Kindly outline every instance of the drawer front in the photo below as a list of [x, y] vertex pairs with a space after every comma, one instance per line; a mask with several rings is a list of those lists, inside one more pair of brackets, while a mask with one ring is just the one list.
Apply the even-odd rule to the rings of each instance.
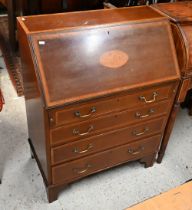
[[74, 161], [69, 162], [52, 168], [52, 172], [53, 184], [57, 184], [59, 183], [72, 181], [88, 175], [108, 168], [122, 163], [125, 162], [133, 160], [137, 160], [149, 154], [156, 153], [158, 150], [160, 144], [161, 136], [153, 136], [153, 137], [133, 143], [121, 146], [114, 149], [108, 150], [104, 152], [98, 153], [94, 155], [90, 156]]
[[97, 135], [90, 138], [87, 138], [83, 140], [70, 143], [57, 147], [51, 149], [52, 164], [57, 164], [66, 161], [82, 157], [83, 156], [104, 150], [130, 142], [143, 138], [147, 136], [156, 134], [162, 132], [165, 126], [166, 119], [165, 118], [161, 118], [159, 119], [150, 121], [150, 122], [140, 124], [136, 126], [131, 126], [120, 129], [103, 134]]
[[102, 118], [102, 117], [83, 122], [78, 124], [74, 124], [70, 126], [61, 127], [52, 129], [51, 132], [51, 144], [55, 144], [60, 142], [64, 142], [71, 141], [77, 139], [82, 139], [88, 137], [111, 130], [112, 130], [134, 123], [139, 123], [145, 120], [148, 120], [168, 113], [170, 109], [170, 101], [163, 101], [156, 104], [152, 105], [127, 111], [123, 111], [115, 114], [106, 116]]
[[111, 97], [96, 100], [71, 106], [59, 110], [49, 111], [50, 118], [50, 122], [52, 127], [71, 123], [78, 122], [97, 117], [98, 116], [109, 113], [113, 113], [114, 111], [118, 111], [132, 108], [139, 107], [161, 101], [172, 97], [175, 89], [176, 88], [175, 83], [171, 83], [163, 86], [151, 87], [153, 88], [138, 91], [131, 94], [118, 95]]

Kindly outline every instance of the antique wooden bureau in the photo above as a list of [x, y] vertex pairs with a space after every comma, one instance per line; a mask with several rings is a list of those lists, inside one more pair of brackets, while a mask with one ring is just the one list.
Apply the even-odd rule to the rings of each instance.
[[157, 11], [170, 19], [173, 34], [177, 53], [178, 61], [181, 73], [181, 83], [178, 89], [177, 95], [174, 106], [167, 125], [162, 143], [161, 148], [159, 152], [158, 162], [161, 162], [165, 152], [168, 142], [174, 123], [178, 111], [182, 102], [184, 102], [187, 93], [192, 87], [192, 2], [188, 1], [189, 2], [179, 2], [173, 3], [155, 4], [150, 6]]
[[42, 174], [46, 187], [49, 201], [51, 202], [57, 199], [57, 195], [62, 188], [72, 182], [86, 176], [129, 161], [140, 160], [147, 167], [152, 166], [156, 158], [164, 132], [175, 98], [180, 79], [180, 74], [169, 20], [149, 7], [142, 7], [114, 9], [60, 14], [25, 17], [18, 18], [19, 41], [23, 66], [23, 76], [28, 124], [30, 146]]

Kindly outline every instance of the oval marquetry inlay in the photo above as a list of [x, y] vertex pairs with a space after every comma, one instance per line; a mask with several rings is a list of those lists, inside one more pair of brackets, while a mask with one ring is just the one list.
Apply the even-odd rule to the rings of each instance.
[[109, 68], [113, 68], [113, 69], [121, 67], [127, 63], [129, 59], [128, 55], [124, 52], [119, 50], [111, 50], [113, 51], [108, 51], [101, 55], [100, 59], [100, 63], [104, 66]]

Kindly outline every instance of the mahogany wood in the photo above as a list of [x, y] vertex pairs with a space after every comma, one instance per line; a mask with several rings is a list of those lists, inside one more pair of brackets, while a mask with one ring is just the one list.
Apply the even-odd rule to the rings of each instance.
[[[46, 119], [44, 117], [48, 117], [45, 110], [43, 110], [43, 104], [42, 104], [40, 88], [39, 89], [37, 79], [35, 74], [33, 62], [31, 58], [30, 49], [28, 42], [28, 39], [23, 28], [18, 23], [18, 30], [20, 31], [19, 36], [20, 47], [20, 51], [22, 62], [22, 73], [24, 89], [25, 100], [27, 117], [28, 121], [28, 128], [29, 136], [31, 140], [31, 145], [33, 146], [32, 151], [35, 151], [36, 157], [38, 157], [39, 166], [43, 169], [41, 170], [43, 177], [45, 177], [46, 182], [50, 184], [51, 182], [51, 177], [49, 167], [49, 162], [47, 158], [49, 155], [49, 151], [48, 147], [49, 142], [45, 141], [46, 137], [45, 127], [48, 126]], [[36, 118], [38, 118], [39, 126], [36, 126]], [[31, 138], [32, 136], [36, 139]], [[47, 136], [49, 135], [47, 132]]]
[[[126, 145], [121, 146], [114, 149], [109, 150], [87, 157], [57, 166], [56, 166], [52, 168], [53, 180], [53, 184], [63, 183], [68, 182], [68, 180], [70, 176], [70, 180], [75, 180], [97, 171], [101, 171], [102, 170], [119, 164], [125, 162], [132, 160], [137, 160], [148, 155], [157, 151], [160, 143], [160, 136], [156, 136], [151, 138], [139, 141]], [[154, 160], [154, 156], [152, 159]]]
[[[47, 15], [29, 16], [25, 18], [24, 24], [26, 28], [29, 32], [48, 31], [56, 30], [60, 29], [60, 30], [69, 28], [80, 27], [104, 25], [113, 25], [116, 23], [121, 22], [121, 23], [125, 22], [146, 20], [163, 18], [162, 17], [162, 15], [161, 15], [150, 8], [138, 7], [130, 8], [118, 8], [119, 12], [113, 12], [113, 16], [110, 16], [112, 11], [110, 10], [99, 10], [93, 11], [75, 12], [59, 14]], [[21, 22], [22, 24], [21, 18], [18, 18], [19, 22]], [[62, 16], [63, 21], [59, 21]], [[129, 12], [127, 12], [127, 9], [129, 9]], [[97, 17], [99, 16], [100, 18]]]
[[[157, 86], [144, 89], [133, 93], [134, 94], [129, 94], [125, 93], [103, 98], [99, 100], [93, 100], [90, 102], [84, 102], [69, 106], [70, 107], [61, 108], [49, 111], [49, 115], [52, 121], [50, 123], [52, 127], [63, 125], [71, 123], [82, 122], [93, 117], [99, 117], [106, 114], [111, 114], [115, 112], [131, 109], [137, 108], [137, 112], [142, 110], [145, 111], [145, 109], [149, 108], [149, 105], [144, 102], [146, 101], [140, 100], [140, 97], [143, 96], [149, 99], [153, 98], [153, 93], [155, 92], [159, 95], [156, 98], [156, 103], [159, 102], [165, 103], [165, 100], [172, 98], [172, 92], [175, 88], [175, 84], [168, 84], [164, 86]], [[161, 106], [160, 103], [156, 105]]]
[[139, 160], [141, 162], [139, 163], [144, 163], [145, 164], [145, 168], [152, 167], [156, 160], [156, 152], [155, 154], [151, 154], [147, 156], [146, 156]]
[[181, 71], [183, 76], [187, 76], [191, 75], [192, 67], [192, 53], [191, 55], [192, 47], [192, 29], [191, 25], [192, 21], [191, 9], [192, 3], [191, 1], [186, 1], [184, 2], [180, 2], [160, 4], [155, 4], [150, 7], [154, 8], [157, 11], [169, 18], [172, 24], [172, 26], [177, 53]]
[[[83, 156], [111, 148], [117, 146], [138, 140], [145, 137], [160, 133], [164, 130], [166, 119], [164, 118], [159, 118], [161, 119], [157, 119], [141, 124], [127, 127], [123, 128], [117, 130], [114, 128], [115, 131], [111, 131], [104, 134], [103, 135], [104, 131], [101, 135], [94, 136], [89, 138], [81, 139], [77, 141], [60, 146], [52, 149], [52, 163], [55, 164], [59, 163], [63, 161], [67, 161], [72, 159], [76, 159]], [[137, 134], [140, 133], [144, 133], [140, 135]], [[110, 138], [110, 145], [108, 142]]]
[[158, 156], [157, 162], [160, 163], [162, 162], [163, 157], [165, 153], [166, 148], [168, 144], [169, 139], [173, 128], [177, 113], [178, 113], [179, 109], [179, 104], [175, 104], [172, 110], [168, 121], [167, 126], [165, 130], [165, 132], [161, 146]]
[[[57, 143], [64, 143], [71, 142], [84, 139], [91, 136], [98, 135], [104, 133], [108, 131], [117, 129], [121, 127], [124, 127], [132, 123], [128, 118], [126, 121], [126, 114], [123, 115], [124, 120], [121, 121], [123, 122], [118, 122], [118, 120], [114, 115], [114, 118], [108, 118], [106, 115], [105, 118], [98, 122], [95, 119], [91, 121], [85, 122], [83, 125], [81, 124], [72, 125], [71, 127], [67, 127], [67, 128], [60, 127], [50, 131], [50, 139], [51, 145], [55, 145]], [[133, 132], [139, 133], [146, 129], [147, 127], [147, 132], [144, 132], [143, 136], [152, 134], [157, 132], [161, 130], [164, 124], [162, 118], [160, 118], [160, 119], [152, 121], [153, 122], [143, 123], [133, 127], [129, 126], [128, 128], [127, 137], [127, 139], [131, 138], [136, 139], [139, 137]], [[79, 133], [87, 132], [85, 135], [82, 136], [75, 133], [74, 132], [75, 130], [80, 132]], [[87, 131], [92, 125], [93, 127], [92, 131], [90, 128], [90, 132], [89, 134]]]
[[60, 190], [70, 183], [86, 176], [132, 160], [139, 160], [144, 163], [146, 167], [152, 166], [155, 160], [177, 91], [180, 75], [169, 21], [164, 17], [149, 7], [145, 7], [114, 9], [39, 16], [18, 18], [18, 30], [23, 68], [23, 76], [30, 143], [32, 151], [40, 169], [47, 189], [48, 198], [50, 202], [55, 201]]
[[188, 79], [184, 79], [181, 83], [179, 89], [178, 95], [177, 98], [177, 102], [180, 103], [184, 102], [185, 98], [186, 98], [187, 92], [190, 88], [191, 90], [191, 82], [192, 78], [186, 78]]
[[103, 8], [103, 0], [34, 0], [0, 0], [0, 4], [1, 3], [7, 8], [8, 14], [9, 37], [10, 43], [13, 50], [16, 51], [17, 49], [17, 35], [16, 22], [16, 18], [17, 16], [26, 15], [45, 14], [50, 13], [55, 13], [67, 11], [89, 10], [92, 9], [99, 9]]
[[192, 88], [191, 86], [192, 76], [192, 1], [186, 1], [184, 2], [180, 2], [160, 4], [155, 4], [151, 6], [153, 8], [161, 14], [162, 14], [169, 18], [172, 26], [172, 31], [173, 33], [176, 50], [181, 73], [181, 82], [177, 92], [177, 97], [175, 101], [175, 105], [173, 110], [170, 116], [168, 125], [167, 125], [159, 154], [158, 162], [161, 162], [171, 133], [179, 106], [180, 103], [184, 102], [188, 91]]
[[191, 1], [185, 1], [183, 2], [174, 2], [173, 4], [171, 3], [157, 4], [151, 5], [152, 7], [158, 9], [160, 13], [165, 15], [169, 17], [172, 22], [179, 23], [188, 23], [192, 21], [191, 6]]

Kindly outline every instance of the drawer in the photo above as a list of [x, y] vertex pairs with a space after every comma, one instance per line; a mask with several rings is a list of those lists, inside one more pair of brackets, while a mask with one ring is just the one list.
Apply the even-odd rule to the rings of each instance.
[[[113, 115], [109, 115], [102, 118], [91, 119], [88, 121], [83, 122], [78, 124], [74, 124], [69, 126], [55, 128], [50, 130], [51, 135], [50, 139], [51, 145], [55, 145], [61, 143], [67, 142], [79, 139], [83, 139], [87, 137], [101, 133], [119, 128], [125, 126], [129, 125], [127, 124], [139, 123], [147, 119], [149, 119], [160, 116], [169, 112], [170, 102], [166, 101], [164, 101], [157, 104], [151, 105], [148, 107], [139, 108], [127, 111], [120, 112]], [[166, 109], [164, 108], [167, 107]]]
[[128, 94], [123, 94], [91, 101], [85, 103], [81, 103], [60, 109], [54, 110], [49, 112], [50, 122], [52, 127], [71, 123], [80, 122], [89, 119], [97, 117], [101, 115], [109, 113], [113, 113], [114, 111], [118, 111], [143, 106], [164, 100], [173, 97], [173, 92], [176, 88], [175, 83], [170, 83], [172, 84], [167, 84], [163, 86], [159, 86], [153, 87]]
[[[96, 152], [104, 150], [109, 148], [112, 147], [127, 143], [147, 136], [152, 135], [159, 133], [161, 133], [164, 129], [166, 121], [166, 117], [162, 118], [161, 118], [153, 120], [148, 121], [148, 122], [130, 126], [108, 132], [101, 134], [96, 135], [92, 137], [86, 138], [82, 140], [76, 141], [71, 142], [58, 147], [52, 148], [52, 163], [54, 164], [59, 162], [77, 158], [87, 154]], [[89, 150], [86, 152], [81, 152], [85, 150]]]
[[122, 163], [125, 162], [133, 160], [137, 160], [149, 154], [156, 153], [158, 150], [160, 144], [161, 136], [154, 136], [150, 138], [149, 138], [139, 141], [121, 146], [114, 149], [109, 150], [93, 155], [74, 161], [69, 162], [58, 166], [52, 167], [52, 172], [53, 184], [56, 184], [64, 182], [69, 182], [80, 178], [88, 175], [108, 168]]

